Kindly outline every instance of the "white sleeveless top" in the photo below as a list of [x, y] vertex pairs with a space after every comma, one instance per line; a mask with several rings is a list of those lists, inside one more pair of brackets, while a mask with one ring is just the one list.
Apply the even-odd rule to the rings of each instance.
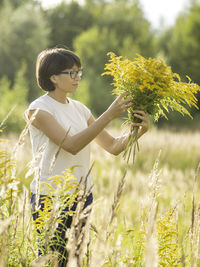
[[[31, 192], [36, 194], [36, 181], [39, 175], [39, 182], [51, 183], [48, 179], [50, 177], [61, 174], [64, 170], [76, 165], [79, 167], [75, 167], [73, 173], [77, 178], [78, 182], [80, 181], [81, 177], [85, 178], [88, 173], [90, 166], [90, 146], [88, 145], [75, 155], [69, 153], [62, 149], [60, 151], [54, 163], [53, 168], [50, 168], [53, 160], [57, 152], [59, 147], [54, 143], [41, 131], [32, 125], [30, 125], [29, 130], [30, 134], [30, 138], [32, 146], [33, 156], [33, 160], [35, 163], [35, 175], [33, 180], [31, 184]], [[69, 102], [65, 104], [63, 104], [55, 100], [46, 94], [33, 101], [29, 106], [28, 110], [35, 110], [37, 109], [45, 111], [51, 114], [66, 131], [71, 136], [76, 134], [88, 127], [87, 121], [88, 121], [91, 115], [91, 111], [84, 105], [78, 101], [68, 98]], [[40, 194], [46, 194], [45, 188], [48, 187], [41, 183], [41, 189]], [[91, 186], [91, 180], [90, 176], [88, 177], [87, 188], [89, 189]], [[41, 154], [37, 152], [43, 147], [43, 151]], [[57, 185], [53, 183], [52, 185], [55, 189]]]

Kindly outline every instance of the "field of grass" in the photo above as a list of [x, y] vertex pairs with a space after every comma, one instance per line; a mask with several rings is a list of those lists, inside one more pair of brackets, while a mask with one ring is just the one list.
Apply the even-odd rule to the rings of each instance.
[[[160, 266], [200, 266], [199, 253], [200, 211], [200, 180], [198, 166], [200, 159], [200, 132], [172, 132], [152, 129], [139, 141], [140, 149], [133, 164], [131, 160], [128, 165], [123, 159], [123, 155], [113, 156], [99, 148], [96, 144], [92, 144], [92, 159], [94, 166], [92, 170], [94, 203], [90, 220], [85, 227], [89, 234], [81, 237], [82, 249], [79, 254], [73, 252], [68, 267], [82, 266], [86, 267], [115, 266], [145, 266], [149, 267]], [[0, 155], [0, 257], [0, 266], [56, 266], [56, 262], [49, 253], [40, 258], [37, 257], [36, 235], [31, 219], [29, 199], [29, 186], [32, 176], [26, 177], [27, 172], [30, 168], [31, 150], [28, 138], [18, 146], [16, 154], [16, 162], [12, 160], [13, 148], [17, 142], [16, 137], [8, 136], [9, 142], [1, 142]], [[68, 244], [68, 249], [75, 250], [77, 240], [73, 240], [72, 245]], [[114, 135], [119, 135], [118, 130], [112, 130]], [[14, 179], [19, 177], [19, 181]]]

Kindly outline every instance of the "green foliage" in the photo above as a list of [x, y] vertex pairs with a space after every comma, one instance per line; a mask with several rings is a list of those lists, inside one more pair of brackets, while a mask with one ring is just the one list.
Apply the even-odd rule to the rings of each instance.
[[[110, 92], [109, 79], [105, 79], [99, 78], [106, 61], [106, 54], [110, 49], [121, 52], [125, 55], [132, 56], [137, 52], [143, 51], [144, 55], [151, 55], [155, 53], [155, 46], [153, 34], [150, 31], [150, 26], [148, 22], [144, 17], [142, 12], [137, 2], [131, 3], [128, 1], [110, 1], [109, 3], [105, 1], [86, 1], [85, 5], [81, 5], [76, 1], [72, 1], [68, 3], [63, 2], [52, 9], [42, 10], [37, 1], [31, 0], [12, 0], [3, 2], [0, 17], [0, 33], [1, 37], [0, 46], [1, 67], [0, 76], [7, 76], [12, 85], [20, 61], [24, 60], [27, 65], [27, 70], [26, 75], [28, 82], [28, 101], [34, 99], [39, 93], [35, 80], [34, 73], [36, 55], [43, 49], [49, 46], [66, 46], [77, 51], [86, 67], [85, 81], [80, 94], [83, 98], [83, 102], [88, 103], [90, 107], [97, 115], [101, 114], [108, 106], [113, 99]], [[85, 94], [89, 96], [85, 98]], [[87, 85], [88, 89], [84, 86]]]
[[144, 256], [145, 244], [146, 234], [144, 230], [140, 229], [129, 229], [125, 231], [122, 245], [122, 249], [128, 249], [130, 252], [131, 257], [124, 257], [123, 262], [128, 265], [129, 264], [133, 263], [136, 266], [142, 266], [144, 263]]
[[[143, 139], [144, 147], [140, 152], [143, 162], [138, 165], [137, 160], [133, 171], [132, 164], [127, 172], [125, 190], [120, 199], [113, 201], [113, 192], [125, 168], [127, 169], [121, 158], [106, 155], [98, 149], [93, 151], [99, 168], [94, 167], [94, 192], [96, 201], [93, 210], [91, 229], [92, 229], [90, 243], [87, 247], [89, 251], [85, 254], [85, 260], [81, 267], [94, 266], [131, 266], [144, 267], [146, 263], [145, 258], [146, 245], [148, 241], [147, 230], [149, 226], [147, 221], [152, 205], [152, 198], [156, 195], [151, 193], [153, 187], [152, 182], [157, 179], [152, 174], [149, 178], [146, 161], [150, 158], [150, 170], [156, 155], [151, 152], [157, 150], [168, 142], [166, 155], [162, 159], [162, 181], [157, 181], [157, 187], [156, 200], [159, 204], [156, 216], [151, 219], [155, 221], [154, 234], [157, 239], [157, 246], [153, 248], [158, 257], [158, 266], [199, 266], [198, 254], [199, 238], [199, 180], [193, 185], [193, 159], [188, 157], [187, 169], [176, 170], [175, 162], [182, 161], [177, 155], [181, 153], [192, 155], [199, 159], [199, 138], [199, 132], [195, 137], [193, 133], [189, 135], [175, 135], [171, 133], [161, 133], [156, 131], [156, 133], [150, 133], [148, 139]], [[0, 260], [1, 266], [31, 266], [35, 263], [42, 266], [49, 260], [48, 266], [55, 266], [56, 255], [51, 253], [49, 247], [54, 228], [58, 222], [57, 218], [68, 197], [68, 204], [73, 202], [76, 195], [69, 197], [67, 191], [76, 186], [69, 170], [62, 175], [53, 177], [49, 180], [58, 184], [59, 189], [57, 192], [49, 186], [50, 197], [46, 199], [45, 211], [40, 213], [40, 226], [32, 223], [31, 219], [29, 199], [29, 193], [23, 185], [19, 191], [19, 182], [24, 185], [24, 179], [22, 175], [19, 180], [15, 174], [16, 164], [23, 167], [29, 153], [27, 147], [23, 149], [24, 157], [16, 162], [11, 151], [5, 148], [6, 140], [0, 140], [0, 217]], [[43, 257], [38, 258], [37, 251], [38, 240], [44, 246]], [[111, 213], [113, 213], [113, 206], [118, 207], [115, 211], [112, 222], [108, 225]], [[72, 234], [73, 240], [69, 246], [72, 251], [76, 239]], [[39, 238], [36, 232], [37, 227], [43, 232]], [[105, 184], [101, 181], [107, 179], [109, 181]], [[80, 238], [78, 245], [83, 245]], [[193, 149], [196, 142], [196, 153]], [[171, 157], [171, 164], [167, 159]], [[151, 154], [151, 158], [146, 156]], [[195, 198], [195, 202], [190, 200]], [[180, 142], [182, 146], [180, 151]]]
[[[49, 9], [44, 10], [38, 0], [0, 0], [0, 79], [6, 75], [12, 88], [17, 71], [23, 62], [27, 64], [26, 77], [28, 84], [28, 100], [29, 102], [36, 98], [41, 92], [36, 83], [35, 74], [35, 63], [37, 54], [42, 50], [48, 47], [57, 46], [65, 46], [77, 52], [81, 57], [85, 70], [85, 80], [78, 96], [80, 101], [86, 102], [95, 114], [100, 115], [108, 106], [113, 99], [110, 86], [109, 87], [110, 79], [100, 77], [106, 62], [106, 55], [108, 51], [113, 51], [117, 54], [128, 58], [133, 59], [137, 53], [141, 54], [146, 57], [152, 57], [161, 52], [164, 56], [168, 64], [172, 66], [173, 70], [181, 75], [184, 80], [186, 72], [194, 82], [200, 83], [198, 70], [200, 61], [199, 44], [200, 36], [199, 31], [200, 19], [200, 6], [199, 1], [190, 1], [190, 7], [183, 13], [181, 13], [174, 26], [164, 32], [161, 36], [157, 36], [151, 30], [151, 26], [149, 22], [145, 17], [139, 1], [121, 0], [113, 0], [109, 1], [101, 0], [87, 0], [84, 4], [80, 4], [78, 0], [69, 1], [67, 2], [63, 1], [56, 6]], [[186, 120], [180, 120], [176, 115], [169, 115], [170, 121], [182, 125], [191, 123]], [[194, 115], [195, 111], [191, 108], [190, 112]]]
[[7, 2], [9, 2], [10, 6], [11, 4], [13, 8], [15, 8], [19, 7], [19, 6], [24, 4], [37, 2], [37, 0], [1, 0], [0, 3], [0, 5], [2, 5], [6, 3]]
[[200, 83], [199, 75], [198, 71], [200, 64], [200, 58], [199, 54], [200, 50], [199, 46], [200, 36], [200, 15], [199, 17], [200, 11], [200, 4], [195, 3], [191, 7], [187, 13], [180, 15], [172, 31], [171, 39], [169, 40], [168, 45], [169, 61], [175, 71], [179, 69], [179, 73], [183, 75], [187, 72], [191, 79], [198, 83]]
[[191, 79], [187, 76], [190, 82], [186, 83], [182, 82], [178, 74], [172, 72], [171, 68], [164, 63], [161, 59], [151, 58], [146, 59], [139, 55], [132, 61], [128, 59], [124, 59], [120, 56], [116, 56], [113, 52], [107, 53], [110, 57], [109, 63], [105, 67], [106, 72], [102, 75], [111, 75], [113, 78], [113, 82], [114, 88], [113, 93], [119, 95], [127, 91], [128, 91], [132, 99], [132, 106], [129, 110], [129, 116], [128, 121], [134, 121], [134, 115], [133, 110], [139, 109], [149, 113], [156, 121], [162, 114], [166, 119], [167, 117], [165, 113], [169, 111], [169, 109], [176, 110], [183, 115], [186, 114], [191, 116], [187, 109], [182, 105], [186, 103], [189, 107], [193, 106], [197, 108], [197, 100], [195, 96], [200, 90], [200, 88], [197, 84], [191, 83]]
[[[115, 33], [117, 41], [118, 39], [117, 52], [121, 55], [123, 51], [123, 56], [133, 58], [136, 53], [141, 53], [145, 56], [154, 55], [154, 37], [150, 29], [150, 24], [145, 18], [142, 10], [140, 6], [138, 1], [132, 1], [123, 0], [119, 1], [110, 1], [110, 3], [103, 6], [102, 15], [97, 18], [97, 24], [99, 28], [107, 28], [110, 33]], [[110, 45], [110, 49], [112, 48]]]
[[0, 10], [0, 37], [1, 35], [0, 44], [0, 66], [1, 64], [0, 73], [0, 77], [7, 76], [9, 80], [13, 83], [15, 76], [19, 69], [19, 66], [21, 66], [22, 62], [26, 62], [27, 68], [26, 76], [28, 83], [28, 96], [29, 100], [35, 98], [38, 94], [38, 88], [37, 88], [34, 75], [35, 71], [35, 63], [37, 54], [43, 49], [47, 48], [48, 42], [48, 38], [49, 30], [43, 16], [39, 5], [35, 4], [34, 5], [34, 1], [26, 1], [22, 4], [17, 6], [18, 7], [13, 7], [9, 1], [5, 1], [5, 2]]
[[[166, 30], [161, 36], [159, 43], [160, 49], [164, 52], [167, 57], [168, 62], [172, 67], [175, 72], [177, 72], [185, 79], [186, 72], [191, 78], [196, 83], [200, 84], [200, 80], [198, 70], [200, 66], [200, 49], [199, 45], [200, 37], [200, 3], [197, 1], [190, 1], [190, 6], [187, 10], [180, 14], [176, 21], [175, 25], [170, 29]], [[195, 113], [194, 109], [190, 109], [193, 115]], [[175, 122], [179, 120], [177, 119]], [[199, 100], [199, 94], [198, 97]]]
[[159, 266], [182, 266], [181, 261], [181, 251], [180, 246], [178, 242], [178, 233], [175, 219], [173, 218], [174, 216], [172, 208], [171, 207], [165, 217], [159, 219], [157, 226], [158, 240], [159, 246], [158, 251], [159, 249]]
[[[56, 242], [56, 246], [60, 240], [56, 239], [51, 239], [59, 221], [58, 217], [62, 218], [61, 214], [64, 207], [73, 203], [77, 197], [79, 190], [79, 185], [75, 180], [77, 179], [72, 175], [73, 171], [73, 168], [67, 170], [60, 176], [51, 177], [51, 182], [57, 184], [57, 191], [51, 187], [48, 191], [48, 197], [44, 201], [44, 210], [39, 212], [39, 217], [33, 224], [31, 221], [30, 206], [28, 205], [29, 201], [29, 193], [27, 189], [19, 190], [19, 183], [22, 179], [17, 178], [15, 172], [16, 166], [16, 162], [11, 151], [0, 148], [0, 187], [1, 189], [0, 200], [0, 262], [1, 266], [30, 266], [34, 259], [38, 261], [37, 250], [37, 244], [43, 249], [43, 255], [45, 255], [49, 258], [42, 260], [43, 264], [48, 262], [49, 266], [55, 266], [53, 262], [57, 257], [50, 250], [50, 246]], [[0, 145], [9, 141], [0, 139]], [[68, 191], [74, 188], [74, 193], [69, 194]], [[39, 236], [36, 230], [39, 230], [41, 234]], [[48, 253], [53, 254], [49, 257]], [[70, 216], [73, 213], [69, 211]]]
[[[79, 185], [76, 180], [76, 178], [73, 174], [73, 167], [64, 171], [63, 175], [59, 175], [49, 178], [49, 184], [43, 183], [47, 186], [46, 193], [46, 197], [43, 198], [40, 204], [36, 202], [36, 207], [34, 212], [38, 214], [38, 218], [33, 222], [35, 234], [39, 236], [37, 239], [42, 255], [47, 255], [52, 252], [52, 246], [65, 246], [65, 245], [57, 232], [60, 229], [57, 229], [58, 223], [63, 223], [67, 215], [71, 215], [75, 212], [72, 211], [64, 212], [63, 211], [66, 207], [70, 207], [75, 202], [79, 192]], [[37, 208], [41, 205], [45, 205], [44, 206], [43, 210]], [[69, 194], [70, 189], [75, 193]], [[56, 183], [57, 188], [53, 187]], [[38, 230], [40, 234], [38, 234]]]
[[93, 111], [98, 115], [99, 115], [107, 108], [109, 104], [112, 99], [110, 89], [108, 85], [100, 76], [101, 71], [106, 60], [105, 50], [113, 43], [117, 40], [113, 34], [109, 34], [107, 29], [100, 30], [99, 28], [95, 26], [89, 30], [80, 35], [76, 40], [74, 44], [77, 52], [81, 58], [84, 70], [84, 78], [88, 84], [90, 99], [90, 106]]
[[[16, 162], [12, 159], [10, 151], [1, 148], [0, 153], [0, 185], [1, 189], [0, 202], [0, 208], [1, 206], [0, 213], [1, 223], [0, 234], [1, 232], [0, 239], [1, 266], [6, 266], [8, 262], [12, 261], [14, 252], [18, 252], [19, 248], [21, 245], [21, 238], [16, 240], [10, 237], [12, 236], [16, 237], [16, 231], [14, 231], [17, 223], [16, 219], [18, 212], [18, 205], [17, 201], [18, 189], [17, 187], [19, 182], [17, 178], [13, 174], [13, 170], [15, 167]], [[0, 144], [8, 141], [0, 139]], [[12, 262], [19, 264], [19, 263], [16, 259]]]
[[134, 57], [137, 52], [145, 53], [143, 55], [154, 55], [155, 51], [155, 45], [154, 38], [150, 30], [150, 25], [144, 17], [142, 12], [137, 3], [129, 3], [129, 1], [122, 1], [118, 2], [114, 1], [107, 3], [100, 1], [92, 2], [92, 5], [87, 7], [93, 9], [96, 24], [87, 31], [84, 32], [75, 39], [74, 44], [74, 48], [81, 58], [83, 62], [83, 65], [86, 65], [86, 73], [85, 78], [87, 81], [89, 87], [90, 97], [90, 107], [94, 110], [97, 115], [100, 115], [109, 105], [113, 98], [111, 95], [111, 89], [109, 85], [110, 79], [106, 78], [100, 78], [100, 75], [103, 71], [104, 66], [106, 62], [106, 53], [111, 50], [117, 53], [122, 53], [126, 56]]
[[84, 31], [88, 29], [93, 23], [93, 16], [91, 12], [83, 5], [79, 5], [78, 2], [74, 1], [67, 3], [63, 1], [55, 7], [45, 11], [45, 16], [47, 20], [50, 27], [50, 41], [49, 45], [54, 46], [59, 45], [66, 46], [71, 49], [73, 49], [73, 40], [80, 34]]
[[[188, 105], [189, 107], [193, 106], [197, 108], [197, 100], [195, 96], [200, 90], [200, 88], [197, 84], [191, 83], [191, 79], [188, 76], [189, 83], [182, 82], [178, 74], [172, 72], [171, 68], [164, 63], [161, 59], [154, 59], [150, 58], [146, 59], [140, 55], [139, 55], [132, 61], [128, 59], [122, 59], [122, 56], [117, 56], [112, 52], [107, 53], [110, 57], [109, 63], [106, 64], [105, 69], [106, 71], [101, 75], [109, 75], [113, 77], [113, 81], [112, 85], [114, 85], [113, 93], [119, 96], [123, 93], [128, 92], [132, 100], [132, 105], [128, 110], [128, 116], [124, 123], [129, 125], [133, 122], [138, 122], [138, 118], [135, 118], [134, 114], [134, 110], [142, 110], [150, 114], [155, 121], [162, 115], [167, 119], [166, 112], [169, 112], [169, 109], [178, 111], [183, 115], [187, 115], [192, 117], [187, 109], [183, 104]], [[138, 126], [132, 129], [132, 135], [130, 135], [124, 155], [129, 160], [132, 150], [133, 144], [134, 146], [133, 156], [135, 154], [137, 146], [138, 132]]]
[[25, 79], [26, 66], [24, 62], [16, 75], [13, 86], [11, 87], [10, 83], [7, 77], [3, 77], [0, 81], [0, 91], [1, 95], [0, 104], [1, 108], [0, 113], [1, 128], [4, 128], [4, 132], [6, 133], [11, 132], [18, 132], [18, 133], [24, 128], [25, 124], [25, 122], [23, 118], [23, 114], [25, 110], [27, 101], [28, 88], [28, 84], [26, 78]]

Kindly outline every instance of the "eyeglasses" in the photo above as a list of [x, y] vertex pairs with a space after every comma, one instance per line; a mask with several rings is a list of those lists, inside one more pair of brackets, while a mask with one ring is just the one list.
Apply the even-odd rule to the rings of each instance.
[[77, 71], [64, 71], [59, 73], [62, 74], [70, 74], [70, 76], [72, 79], [76, 79], [77, 77], [81, 78], [82, 76], [83, 70], [81, 69]]

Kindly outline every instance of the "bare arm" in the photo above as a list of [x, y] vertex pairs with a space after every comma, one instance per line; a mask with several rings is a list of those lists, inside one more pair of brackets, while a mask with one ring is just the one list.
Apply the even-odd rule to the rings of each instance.
[[[112, 137], [105, 129], [95, 138], [96, 143], [98, 144], [107, 151], [112, 154], [117, 155], [121, 153], [126, 147], [130, 133], [116, 138]], [[141, 123], [132, 123], [131, 127], [136, 127], [134, 126], [140, 127], [139, 133], [138, 134], [138, 138], [139, 138], [148, 130], [149, 124], [149, 116], [145, 112], [136, 110], [134, 116], [141, 119]], [[94, 123], [95, 121], [94, 117], [93, 116], [89, 119], [88, 124], [90, 125]]]
[[[125, 100], [124, 96], [127, 96], [127, 93], [123, 93], [123, 94], [119, 96], [101, 116], [85, 129], [77, 134], [72, 136], [66, 135], [66, 130], [56, 121], [52, 115], [47, 112], [40, 110], [36, 113], [35, 117], [32, 123], [35, 127], [39, 129], [56, 144], [59, 146], [61, 145], [62, 148], [72, 154], [76, 154], [93, 140], [106, 126], [110, 121], [119, 116], [128, 108], [131, 106], [131, 100], [128, 96]], [[29, 112], [29, 118], [33, 114], [34, 110]]]

